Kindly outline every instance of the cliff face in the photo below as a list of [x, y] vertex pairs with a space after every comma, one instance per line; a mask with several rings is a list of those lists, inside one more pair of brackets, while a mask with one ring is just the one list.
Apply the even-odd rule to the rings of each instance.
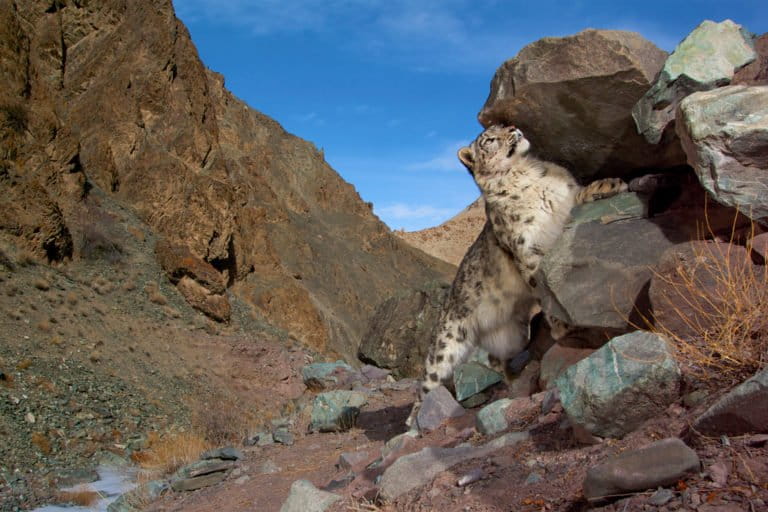
[[286, 133], [278, 123], [248, 107], [225, 89], [223, 77], [204, 68], [184, 26], [175, 16], [170, 1], [109, 0], [98, 2], [66, 0], [24, 1], [0, 0], [0, 237], [51, 261], [64, 263], [84, 256], [86, 234], [99, 217], [95, 191], [132, 210], [164, 241], [156, 248], [158, 258], [174, 283], [191, 304], [212, 317], [227, 321], [232, 293], [250, 305], [258, 315], [317, 350], [352, 356], [373, 307], [398, 289], [447, 275], [451, 268], [411, 248], [391, 234], [349, 184], [343, 181], [312, 144]]

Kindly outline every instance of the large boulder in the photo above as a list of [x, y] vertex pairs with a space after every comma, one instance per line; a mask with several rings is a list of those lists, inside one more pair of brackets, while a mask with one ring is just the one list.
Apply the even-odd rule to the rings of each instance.
[[662, 154], [637, 134], [629, 111], [647, 90], [664, 63], [668, 54], [634, 32], [589, 29], [569, 37], [545, 38], [526, 46], [512, 59], [505, 62], [497, 71], [492, 81], [490, 94], [478, 117], [484, 127], [497, 123], [517, 125], [526, 134], [537, 154], [543, 158], [566, 165], [580, 178], [627, 173], [633, 169], [664, 166], [671, 161], [679, 160], [679, 156]]
[[395, 377], [423, 377], [424, 365], [432, 339], [432, 334], [448, 290], [448, 283], [434, 282], [420, 289], [410, 290], [388, 299], [377, 307], [371, 319], [367, 330], [361, 341], [358, 351], [358, 358], [362, 361], [383, 368], [390, 369]]
[[613, 339], [593, 354], [570, 367], [555, 381], [563, 407], [573, 425], [598, 436], [619, 438], [639, 427], [646, 420], [661, 412], [679, 396], [681, 374], [671, 348], [663, 337], [649, 332], [637, 331]]
[[712, 236], [730, 232], [735, 212], [716, 203], [706, 205], [706, 192], [691, 173], [669, 176], [670, 182], [649, 194], [623, 193], [612, 198], [577, 206], [557, 243], [544, 258], [536, 277], [539, 284], [535, 290], [546, 312], [572, 325], [608, 330], [608, 336], [627, 331], [629, 324], [640, 325], [649, 314], [648, 286], [653, 273], [653, 266], [657, 264], [665, 250], [677, 244], [702, 237], [701, 224], [706, 217]]
[[730, 86], [706, 92], [694, 93], [683, 100], [679, 105], [677, 132], [690, 164], [696, 172], [702, 184], [719, 203], [738, 208], [743, 213], [764, 224], [768, 221], [768, 86]]
[[631, 110], [639, 131], [649, 143], [671, 142], [674, 146], [674, 124], [676, 108], [681, 100], [693, 92], [708, 90], [729, 84], [736, 70], [755, 60], [756, 56], [753, 45], [753, 35], [744, 30], [741, 26], [729, 20], [717, 23], [708, 20], [703, 22], [680, 43], [666, 61], [657, 79], [653, 85]]

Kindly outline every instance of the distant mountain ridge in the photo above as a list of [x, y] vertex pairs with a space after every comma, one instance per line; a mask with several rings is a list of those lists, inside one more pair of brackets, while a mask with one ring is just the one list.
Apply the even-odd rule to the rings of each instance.
[[437, 226], [413, 232], [395, 231], [398, 236], [413, 246], [435, 257], [454, 265], [458, 266], [466, 252], [482, 230], [486, 219], [484, 201], [480, 197], [452, 218]]

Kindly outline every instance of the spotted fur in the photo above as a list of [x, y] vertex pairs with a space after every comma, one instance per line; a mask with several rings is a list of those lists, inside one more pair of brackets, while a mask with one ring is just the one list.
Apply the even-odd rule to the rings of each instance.
[[[489, 352], [492, 361], [503, 371], [507, 361], [524, 350], [529, 340], [530, 319], [541, 310], [531, 290], [536, 286], [534, 276], [543, 257], [561, 234], [575, 204], [597, 200], [627, 190], [626, 184], [617, 179], [598, 180], [582, 188], [567, 170], [553, 163], [540, 160], [528, 155], [530, 144], [520, 130], [513, 127], [491, 126], [469, 145], [459, 150], [458, 157], [467, 168], [485, 197], [487, 221], [482, 231], [462, 260], [437, 324], [433, 342], [426, 363], [426, 377], [422, 383], [421, 396], [443, 383], [449, 386], [455, 367], [465, 361], [475, 347], [480, 346]], [[569, 326], [548, 317], [556, 338], [564, 335]], [[420, 399], [415, 405], [408, 422], [412, 424], [420, 404]]]

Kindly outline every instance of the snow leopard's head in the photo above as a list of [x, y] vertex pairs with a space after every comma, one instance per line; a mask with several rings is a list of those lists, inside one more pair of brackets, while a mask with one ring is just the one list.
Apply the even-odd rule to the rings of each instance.
[[505, 164], [508, 160], [525, 155], [530, 148], [530, 144], [519, 129], [513, 126], [492, 125], [484, 131], [467, 147], [461, 148], [458, 152], [458, 158], [475, 178], [481, 175], [490, 175], [507, 171]]

